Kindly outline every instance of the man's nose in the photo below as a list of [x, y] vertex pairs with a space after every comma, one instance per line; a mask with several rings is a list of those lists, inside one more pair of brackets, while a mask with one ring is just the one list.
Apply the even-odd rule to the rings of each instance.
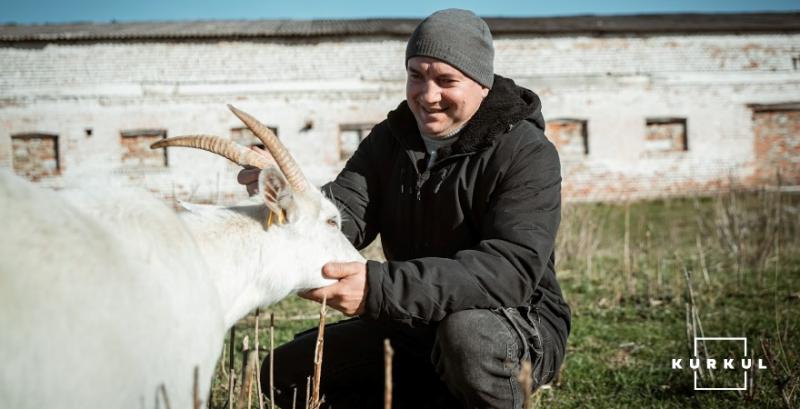
[[441, 99], [441, 89], [437, 86], [435, 82], [431, 81], [426, 81], [423, 86], [422, 94], [421, 97], [422, 101], [428, 104], [433, 104], [439, 102]]

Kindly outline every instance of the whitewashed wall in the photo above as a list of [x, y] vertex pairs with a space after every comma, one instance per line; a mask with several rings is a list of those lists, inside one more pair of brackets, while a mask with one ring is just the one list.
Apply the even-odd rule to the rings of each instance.
[[[224, 105], [230, 102], [274, 126], [315, 183], [330, 180], [344, 163], [339, 159], [338, 132], [340, 124], [378, 122], [404, 98], [404, 38], [353, 37], [308, 40], [49, 44], [38, 48], [0, 47], [0, 167], [12, 167], [11, 135], [32, 132], [58, 134], [61, 175], [41, 181], [48, 186], [60, 186], [91, 175], [110, 175], [108, 183], [142, 184], [159, 193], [184, 199], [233, 201], [244, 195], [234, 181], [236, 169], [203, 152], [171, 151], [167, 169], [136, 170], [121, 166], [120, 132], [128, 129], [165, 128], [170, 136], [193, 133], [230, 134], [230, 128], [241, 126]], [[543, 100], [545, 118], [576, 118], [588, 121], [589, 155], [564, 159], [565, 193], [568, 197], [597, 199], [651, 196], [718, 188], [734, 178], [748, 180], [756, 161], [752, 112], [747, 105], [800, 101], [800, 71], [794, 58], [800, 58], [800, 35], [753, 35], [684, 35], [609, 37], [539, 37], [521, 36], [496, 38], [496, 71], [537, 92]], [[687, 120], [689, 151], [654, 154], [645, 153], [645, 119], [659, 117], [681, 117]]]

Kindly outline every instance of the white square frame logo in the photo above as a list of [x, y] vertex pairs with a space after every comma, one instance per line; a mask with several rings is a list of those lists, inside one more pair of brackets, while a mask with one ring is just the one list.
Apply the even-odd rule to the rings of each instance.
[[[743, 343], [744, 349], [744, 357], [746, 358], [748, 354], [747, 345], [747, 339], [744, 337], [695, 337], [694, 341], [693, 350], [694, 357], [696, 358], [698, 353], [698, 341], [739, 341]], [[743, 391], [747, 390], [747, 371], [743, 371], [744, 377], [743, 383], [741, 387], [718, 387], [714, 388], [710, 387], [698, 387], [697, 383], [698, 379], [697, 370], [693, 370], [694, 384], [694, 390], [739, 391]]]

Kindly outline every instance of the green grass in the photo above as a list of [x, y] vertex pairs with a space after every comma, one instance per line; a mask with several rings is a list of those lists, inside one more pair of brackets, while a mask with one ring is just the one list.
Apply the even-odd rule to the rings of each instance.
[[[691, 198], [610, 204], [573, 204], [565, 206], [557, 246], [559, 280], [574, 314], [567, 356], [558, 381], [533, 395], [532, 408], [685, 408], [788, 407], [800, 407], [800, 197], [770, 192], [729, 193], [711, 198]], [[692, 370], [671, 370], [671, 358], [689, 358], [692, 333], [687, 334], [687, 308], [695, 311], [705, 337], [748, 337], [750, 354], [757, 359], [766, 357], [761, 341], [767, 341], [775, 362], [770, 369], [755, 371], [754, 387], [744, 393], [732, 391], [693, 391]], [[262, 312], [260, 345], [268, 346], [268, 316], [271, 311], [276, 317], [276, 345], [289, 341], [295, 333], [317, 325], [318, 304], [292, 297]], [[227, 395], [227, 378], [219, 371], [214, 383], [212, 407], [221, 409]], [[238, 323], [235, 344], [239, 350], [245, 332], [253, 338], [253, 315]], [[379, 246], [368, 249], [368, 258], [378, 258]], [[329, 312], [328, 323], [343, 318], [341, 314]]]
[[[688, 338], [686, 334], [686, 306], [669, 303], [656, 306], [631, 302], [609, 307], [586, 308], [573, 317], [573, 331], [569, 340], [568, 357], [560, 380], [554, 388], [540, 392], [541, 407], [563, 408], [594, 407], [600, 408], [653, 407], [677, 408], [690, 407], [783, 407], [783, 401], [774, 384], [772, 372], [768, 370], [757, 371], [755, 395], [749, 401], [732, 391], [693, 391], [691, 370], [671, 370], [671, 359], [690, 356]], [[800, 270], [784, 270], [777, 278], [774, 287], [730, 290], [714, 294], [715, 304], [706, 306], [703, 294], [699, 295], [699, 313], [706, 336], [747, 337], [757, 358], [765, 357], [758, 343], [767, 338], [784, 344], [786, 362], [796, 365], [800, 356], [797, 346], [800, 335], [800, 299], [796, 294], [800, 286]]]

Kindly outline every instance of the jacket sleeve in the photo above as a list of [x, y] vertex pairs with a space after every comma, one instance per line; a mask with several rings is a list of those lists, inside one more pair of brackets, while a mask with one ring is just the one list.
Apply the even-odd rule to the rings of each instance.
[[560, 220], [560, 166], [557, 152], [550, 142], [543, 138], [539, 144], [531, 143], [521, 147], [514, 156], [491, 196], [489, 206], [480, 223], [480, 241], [472, 248], [457, 252], [453, 258], [423, 258], [406, 261], [381, 263], [368, 261], [368, 292], [364, 316], [373, 319], [428, 323], [442, 320], [448, 314], [465, 309], [506, 307], [527, 305], [532, 299], [534, 290], [545, 274], [550, 274], [555, 238]]
[[[351, 243], [359, 250], [370, 244], [378, 234], [379, 229], [377, 216], [379, 203], [378, 195], [373, 191], [378, 188], [377, 173], [370, 163], [372, 159], [381, 153], [372, 152], [376, 133], [375, 128], [369, 136], [361, 142], [351, 158], [347, 161], [345, 166], [335, 179], [322, 187], [323, 193], [336, 204], [342, 215], [342, 231]], [[381, 127], [380, 123], [376, 128]]]

